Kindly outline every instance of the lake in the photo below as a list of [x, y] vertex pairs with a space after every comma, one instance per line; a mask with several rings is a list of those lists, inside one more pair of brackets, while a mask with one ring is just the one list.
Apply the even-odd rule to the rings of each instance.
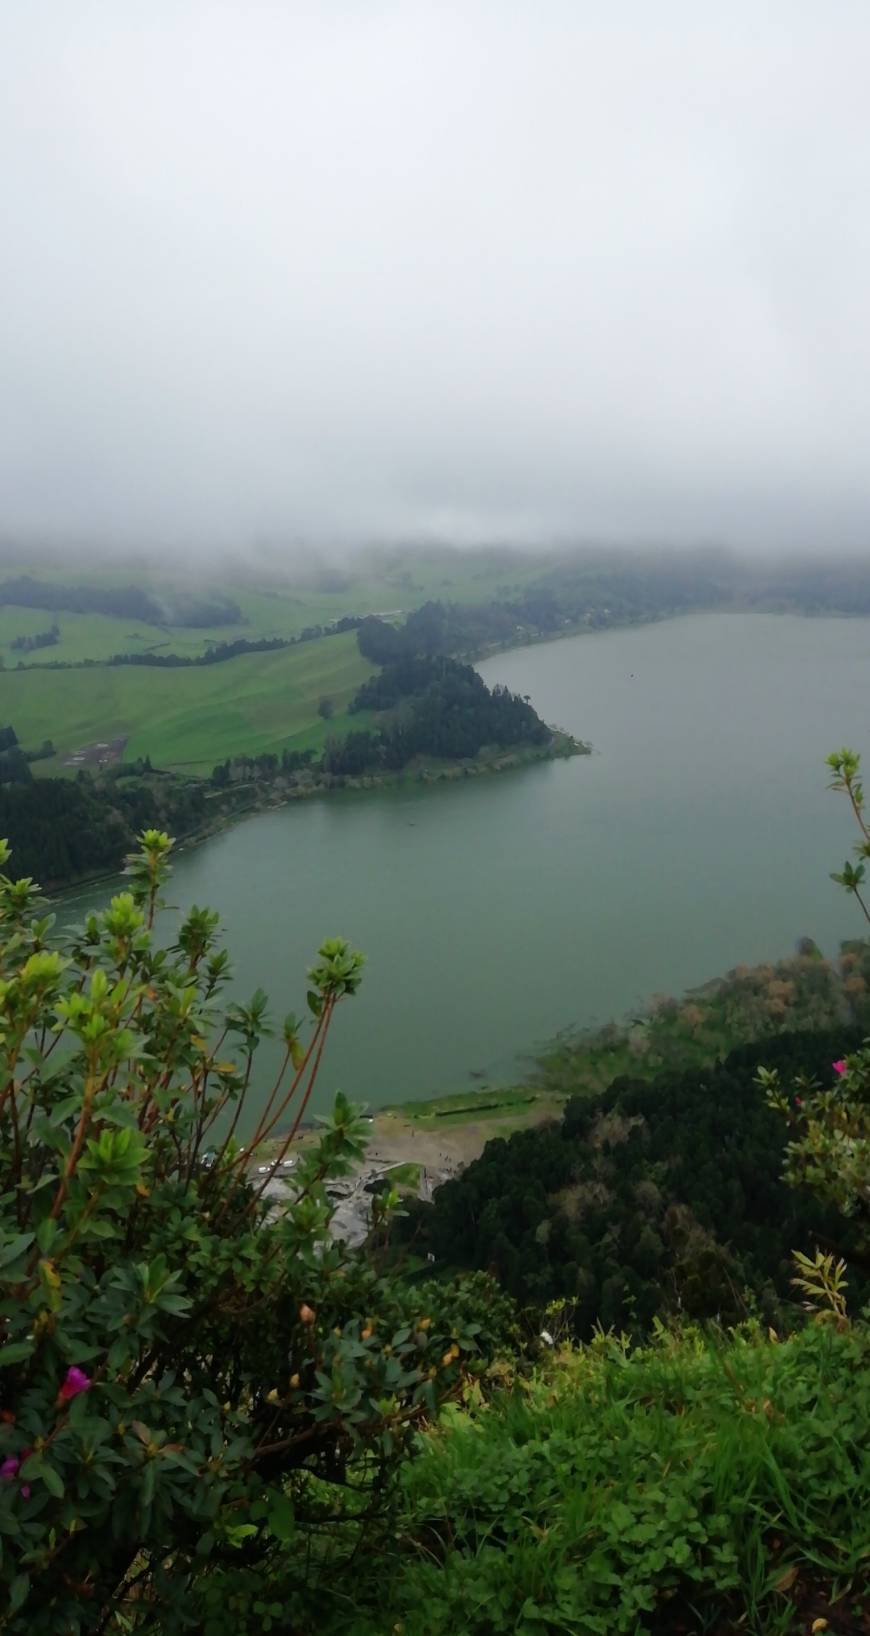
[[[363, 989], [338, 1011], [317, 1095], [321, 1112], [337, 1086], [373, 1105], [510, 1079], [523, 1073], [521, 1057], [565, 1027], [605, 1021], [642, 1005], [653, 992], [678, 992], [743, 963], [789, 954], [800, 935], [813, 935], [827, 953], [863, 929], [858, 908], [828, 879], [854, 841], [845, 799], [828, 792], [824, 755], [844, 742], [867, 750], [867, 701], [870, 690], [870, 621], [730, 614], [697, 616], [554, 642], [502, 654], [480, 665], [484, 678], [529, 695], [540, 715], [594, 744], [595, 754], [441, 786], [352, 793], [300, 803], [254, 818], [178, 857], [169, 897], [174, 904], [208, 903], [220, 911], [233, 955], [238, 996], [264, 986], [278, 1015], [304, 1009], [304, 970], [324, 936], [342, 934], [368, 956]], [[119, 887], [102, 884], [65, 897], [59, 919], [71, 921]]]

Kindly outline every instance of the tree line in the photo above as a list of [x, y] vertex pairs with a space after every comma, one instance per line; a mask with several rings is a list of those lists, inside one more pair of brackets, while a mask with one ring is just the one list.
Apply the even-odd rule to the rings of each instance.
[[852, 559], [817, 562], [798, 559], [748, 564], [727, 551], [713, 550], [651, 552], [612, 549], [605, 552], [571, 552], [545, 568], [534, 580], [490, 599], [472, 603], [429, 601], [411, 613], [400, 628], [372, 616], [361, 623], [359, 637], [360, 650], [375, 663], [388, 664], [416, 654], [478, 655], [494, 648], [514, 646], [572, 631], [592, 631], [646, 622], [694, 612], [750, 608], [811, 613], [865, 613], [870, 611], [870, 568]]
[[413, 1203], [402, 1225], [402, 1238], [448, 1267], [486, 1269], [517, 1301], [540, 1309], [555, 1300], [567, 1300], [575, 1335], [588, 1339], [598, 1324], [640, 1334], [668, 1315], [736, 1321], [759, 1309], [772, 1323], [793, 1277], [792, 1252], [828, 1243], [847, 1256], [855, 1248], [848, 1221], [782, 1180], [787, 1131], [782, 1119], [766, 1103], [757, 1083], [758, 1064], [777, 1069], [786, 1081], [801, 1072], [829, 1081], [832, 1061], [859, 1045], [864, 1032], [855, 1027], [783, 1034], [737, 1049], [705, 1070], [663, 1072], [646, 1081], [621, 1076], [602, 1095], [569, 1099], [560, 1121], [488, 1142], [481, 1157], [437, 1190], [431, 1203]]
[[490, 690], [472, 666], [445, 657], [413, 660], [386, 667], [381, 676], [361, 686], [350, 709], [395, 709], [394, 715], [372, 730], [352, 731], [343, 740], [331, 739], [323, 752], [324, 769], [332, 773], [359, 773], [371, 768], [400, 769], [419, 754], [451, 759], [474, 758], [484, 746], [545, 745], [552, 736], [529, 702], [499, 684]]
[[26, 652], [35, 651], [56, 645], [60, 638], [59, 626], [55, 623], [46, 630], [28, 635], [23, 634], [16, 637], [11, 641], [10, 647], [13, 651]]
[[361, 685], [349, 706], [349, 713], [374, 712], [384, 717], [374, 728], [354, 729], [342, 737], [330, 736], [320, 756], [312, 749], [234, 756], [214, 767], [210, 782], [220, 789], [242, 779], [269, 780], [306, 773], [332, 778], [399, 771], [420, 754], [447, 759], [473, 759], [485, 745], [501, 748], [546, 744], [553, 736], [528, 702], [499, 685], [490, 690], [472, 667], [449, 658], [417, 657], [386, 665], [380, 673]]
[[116, 654], [106, 659], [56, 660], [28, 667], [32, 669], [64, 670], [129, 666], [160, 668], [187, 668], [207, 666], [225, 662], [245, 654], [276, 651], [357, 628], [361, 621], [355, 616], [348, 616], [326, 626], [318, 625], [307, 626], [293, 636], [285, 637], [239, 638], [212, 644], [204, 653], [196, 655], [164, 654], [151, 650]]
[[201, 827], [206, 811], [205, 786], [170, 776], [148, 776], [151, 767], [139, 762], [129, 768], [112, 769], [97, 782], [84, 770], [74, 779], [37, 779], [22, 783], [0, 783], [0, 831], [14, 848], [16, 872], [55, 885], [89, 874], [118, 869], [143, 828], [168, 825], [181, 837]]
[[134, 586], [73, 585], [39, 581], [28, 573], [0, 581], [0, 605], [19, 606], [50, 610], [106, 614], [153, 624], [201, 627], [241, 624], [243, 616], [237, 603], [229, 597], [176, 591], [158, 593]]

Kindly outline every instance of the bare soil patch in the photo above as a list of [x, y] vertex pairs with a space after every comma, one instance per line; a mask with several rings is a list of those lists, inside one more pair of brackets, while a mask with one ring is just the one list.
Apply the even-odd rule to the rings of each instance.
[[117, 763], [121, 760], [127, 740], [126, 736], [105, 741], [96, 742], [77, 748], [63, 758], [63, 765], [69, 767], [101, 767]]

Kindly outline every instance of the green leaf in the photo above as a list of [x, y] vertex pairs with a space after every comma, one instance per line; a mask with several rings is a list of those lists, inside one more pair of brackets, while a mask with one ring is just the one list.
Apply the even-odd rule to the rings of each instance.
[[0, 1267], [8, 1266], [23, 1255], [34, 1242], [34, 1233], [25, 1233], [14, 1235], [4, 1243], [0, 1245]]
[[40, 1474], [43, 1481], [50, 1494], [59, 1499], [64, 1496], [64, 1483], [58, 1471], [46, 1462]]
[[22, 1572], [14, 1578], [9, 1588], [9, 1599], [8, 1608], [10, 1613], [15, 1613], [25, 1604], [30, 1588], [30, 1579], [28, 1574]]
[[272, 1500], [268, 1515], [268, 1527], [274, 1538], [283, 1543], [287, 1542], [292, 1538], [295, 1527], [295, 1519], [294, 1508], [288, 1496], [282, 1493], [277, 1493]]
[[0, 1348], [0, 1367], [9, 1366], [28, 1358], [33, 1354], [35, 1344], [32, 1339], [27, 1341], [10, 1342]]

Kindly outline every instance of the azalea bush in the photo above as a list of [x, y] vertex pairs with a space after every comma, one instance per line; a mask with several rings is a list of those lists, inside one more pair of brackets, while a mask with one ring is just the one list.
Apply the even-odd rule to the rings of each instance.
[[829, 1084], [798, 1076], [791, 1089], [784, 1089], [776, 1072], [762, 1068], [758, 1076], [770, 1103], [786, 1118], [791, 1132], [786, 1152], [785, 1176], [791, 1183], [810, 1187], [819, 1197], [851, 1219], [859, 1256], [870, 1250], [870, 1049], [864, 1048], [832, 1062]]
[[832, 872], [831, 878], [856, 898], [866, 920], [870, 923], [870, 908], [865, 900], [866, 861], [870, 856], [870, 827], [867, 822], [860, 755], [846, 746], [828, 755], [826, 764], [833, 775], [829, 787], [845, 795], [850, 805], [859, 834], [854, 850], [858, 859], [857, 865], [845, 861], [842, 871]]
[[[862, 1265], [866, 1265], [870, 1244], [870, 1047], [865, 1047], [832, 1060], [826, 1080], [799, 1076], [787, 1089], [776, 1072], [761, 1068], [758, 1077], [770, 1103], [787, 1119], [791, 1134], [786, 1156], [785, 1177], [795, 1185], [805, 1185], [852, 1221]], [[857, 864], [847, 863], [831, 877], [857, 900], [865, 919], [870, 920], [870, 910], [865, 899], [865, 860], [870, 858], [870, 828], [867, 824], [860, 755], [845, 747], [829, 755], [826, 762], [832, 774], [831, 788], [846, 795], [858, 829]], [[841, 1292], [833, 1286], [843, 1278], [843, 1265], [818, 1252], [812, 1273], [805, 1264], [797, 1283], [808, 1294], [807, 1283], [814, 1284], [825, 1309], [836, 1312]]]
[[[211, 910], [191, 908], [170, 948], [161, 945], [154, 930], [172, 845], [166, 834], [149, 830], [129, 868], [130, 888], [59, 939], [34, 883], [0, 874], [0, 1165], [0, 1630], [49, 1636], [86, 1631], [231, 1632], [312, 1629], [312, 1609], [341, 1593], [341, 1570], [389, 1521], [393, 1475], [419, 1425], [483, 1369], [479, 1313], [495, 1318], [487, 1292], [404, 1286], [333, 1238], [327, 1184], [349, 1172], [365, 1151], [359, 1112], [340, 1094], [317, 1139], [298, 1139], [335, 1013], [359, 988], [362, 960], [341, 938], [324, 943], [308, 973], [305, 1023], [292, 1014], [280, 1024], [281, 1063], [270, 1084], [257, 1069], [258, 1046], [272, 1028], [262, 992], [243, 1005], [226, 998], [230, 965]], [[288, 1189], [268, 1187], [291, 1148], [296, 1160]], [[390, 1194], [374, 1204], [381, 1223], [397, 1202]]]

